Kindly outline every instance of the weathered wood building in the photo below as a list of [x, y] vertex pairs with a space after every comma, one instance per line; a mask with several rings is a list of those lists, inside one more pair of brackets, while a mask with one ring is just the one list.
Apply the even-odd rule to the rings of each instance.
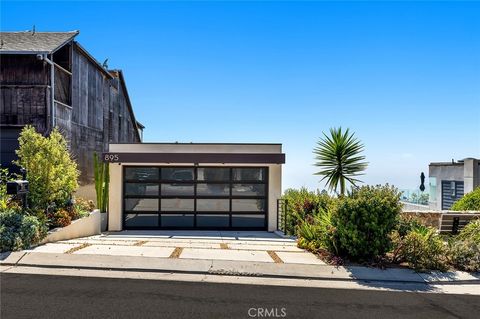
[[81, 174], [80, 183], [87, 184], [93, 180], [93, 153], [107, 151], [109, 143], [130, 143], [141, 142], [143, 127], [135, 118], [122, 71], [118, 70], [108, 70], [94, 59], [75, 39], [79, 32], [0, 32], [0, 121], [1, 163], [2, 167], [12, 167], [12, 162], [15, 158], [15, 150], [18, 146], [18, 136], [23, 126], [30, 124], [43, 134], [48, 135], [54, 127], [58, 127], [68, 140], [71, 151], [78, 163]]

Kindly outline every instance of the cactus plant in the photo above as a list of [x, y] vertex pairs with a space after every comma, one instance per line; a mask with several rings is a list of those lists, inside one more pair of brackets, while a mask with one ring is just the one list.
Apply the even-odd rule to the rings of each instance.
[[103, 162], [99, 160], [98, 155], [94, 152], [94, 165], [95, 185], [97, 204], [98, 209], [103, 213], [107, 212], [108, 204], [109, 175], [109, 170], [108, 163]]

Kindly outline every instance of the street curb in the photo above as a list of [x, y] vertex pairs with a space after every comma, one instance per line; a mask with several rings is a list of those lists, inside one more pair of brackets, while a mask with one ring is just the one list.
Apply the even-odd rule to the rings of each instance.
[[404, 280], [369, 279], [355, 278], [327, 278], [323, 277], [301, 276], [278, 275], [255, 273], [247, 273], [231, 271], [206, 271], [183, 270], [161, 269], [135, 268], [129, 268], [109, 267], [107, 268], [91, 266], [73, 266], [53, 265], [31, 264], [21, 264], [5, 263], [0, 266], [21, 267], [35, 268], [58, 269], [91, 270], [104, 271], [142, 272], [149, 273], [176, 274], [209, 275], [214, 275], [234, 277], [247, 277], [279, 279], [298, 279], [305, 280], [346, 282], [350, 281], [371, 282], [380, 282], [418, 284], [448, 285], [463, 284], [472, 284], [470, 285], [480, 284], [480, 280], [466, 280], [444, 281], [426, 281]]
[[315, 265], [283, 264], [218, 260], [171, 259], [165, 258], [140, 257], [128, 256], [82, 255], [72, 255], [45, 253], [26, 253], [20, 259], [14, 258], [9, 261], [0, 262], [1, 266], [13, 266], [45, 268], [82, 269], [91, 270], [139, 272], [192, 274], [255, 277], [278, 279], [294, 279], [332, 281], [350, 281], [435, 284], [473, 284], [480, 283], [480, 275], [477, 280], [469, 274], [464, 274], [456, 280], [452, 279], [456, 274], [451, 272], [448, 277], [440, 273], [432, 274], [430, 281], [427, 275], [422, 275], [410, 270], [400, 269], [392, 269], [382, 270], [356, 266], [350, 267], [337, 267], [326, 265]]

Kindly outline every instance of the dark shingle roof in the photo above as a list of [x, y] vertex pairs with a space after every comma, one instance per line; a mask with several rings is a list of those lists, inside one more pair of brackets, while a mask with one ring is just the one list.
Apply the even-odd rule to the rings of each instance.
[[78, 31], [64, 32], [39, 32], [25, 31], [23, 32], [0, 32], [0, 53], [51, 53], [75, 37], [79, 33]]

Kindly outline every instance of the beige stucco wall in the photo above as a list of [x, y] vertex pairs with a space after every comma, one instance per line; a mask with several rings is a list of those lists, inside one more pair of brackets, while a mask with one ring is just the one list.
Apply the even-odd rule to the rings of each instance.
[[[129, 163], [127, 164], [111, 163], [110, 168], [109, 204], [108, 231], [118, 231], [122, 230], [122, 193], [123, 195], [122, 182], [123, 166], [193, 166], [192, 163], [181, 164], [155, 163]], [[219, 166], [240, 166], [267, 167], [269, 168], [268, 179], [268, 231], [272, 232], [277, 230], [277, 199], [281, 197], [282, 192], [281, 185], [282, 165], [278, 164], [263, 165], [257, 164], [231, 164], [227, 163], [223, 164], [213, 163], [208, 164], [202, 164], [198, 167]]]
[[91, 236], [101, 234], [101, 214], [99, 210], [95, 210], [87, 217], [75, 220], [69, 225], [65, 227], [61, 228], [57, 228], [50, 231], [47, 236], [41, 243], [56, 242], [62, 240], [66, 240], [83, 237]]

